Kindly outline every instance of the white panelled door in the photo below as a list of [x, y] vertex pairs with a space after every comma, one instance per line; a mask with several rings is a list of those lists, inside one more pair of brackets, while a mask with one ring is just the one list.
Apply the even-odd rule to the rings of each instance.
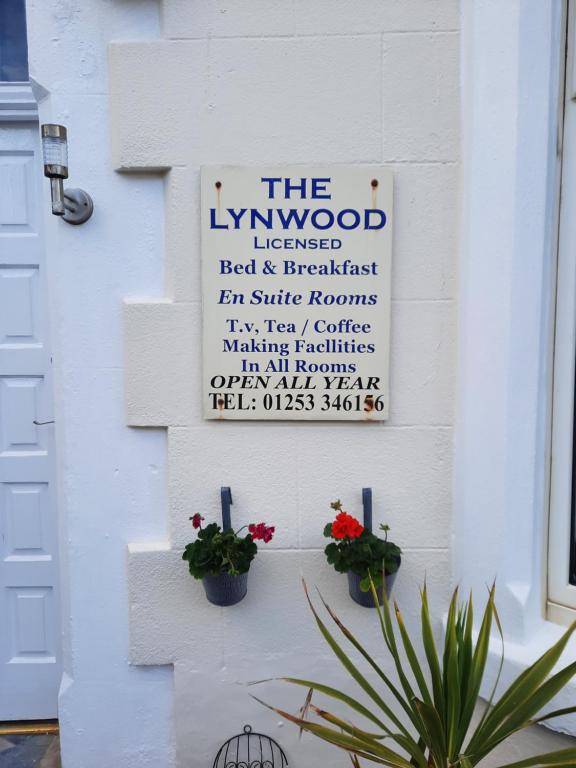
[[58, 539], [54, 486], [54, 426], [34, 424], [52, 420], [51, 360], [48, 336], [45, 255], [41, 233], [42, 171], [38, 125], [34, 120], [17, 121], [18, 113], [3, 112], [12, 120], [5, 121], [0, 109], [0, 548], [0, 720], [42, 719], [57, 717], [57, 697], [61, 674], [57, 544]]

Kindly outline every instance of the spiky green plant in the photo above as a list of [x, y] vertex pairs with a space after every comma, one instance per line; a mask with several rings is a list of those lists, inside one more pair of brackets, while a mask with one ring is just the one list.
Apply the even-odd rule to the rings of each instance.
[[[371, 702], [368, 706], [349, 695], [326, 684], [298, 678], [282, 678], [286, 682], [309, 689], [306, 703], [297, 716], [271, 706], [280, 715], [307, 731], [349, 753], [355, 768], [360, 768], [360, 758], [393, 768], [471, 768], [481, 763], [488, 754], [515, 732], [552, 718], [576, 712], [576, 706], [538, 715], [576, 673], [576, 662], [552, 674], [576, 626], [575, 622], [554, 645], [518, 677], [500, 697], [496, 699], [497, 680], [479, 723], [472, 728], [472, 719], [477, 706], [488, 655], [491, 630], [496, 627], [502, 640], [502, 631], [495, 603], [495, 587], [490, 590], [477, 638], [473, 634], [474, 619], [472, 599], [459, 606], [457, 589], [453, 595], [447, 616], [442, 657], [438, 654], [431, 623], [426, 586], [421, 592], [421, 638], [427, 666], [421, 664], [398, 607], [395, 603], [396, 632], [388, 599], [379, 609], [375, 588], [371, 585], [385, 647], [392, 658], [398, 679], [395, 683], [323, 600], [324, 607], [340, 633], [363, 658], [378, 679], [376, 683], [370, 681], [350, 658], [320, 617], [307, 592], [306, 596], [320, 632], [345, 669]], [[498, 768], [547, 768], [551, 766], [576, 766], [576, 747], [505, 764]], [[370, 723], [370, 731], [312, 704], [312, 693], [318, 693], [345, 705], [352, 715], [359, 715]], [[324, 723], [311, 720], [310, 713], [314, 713]]]

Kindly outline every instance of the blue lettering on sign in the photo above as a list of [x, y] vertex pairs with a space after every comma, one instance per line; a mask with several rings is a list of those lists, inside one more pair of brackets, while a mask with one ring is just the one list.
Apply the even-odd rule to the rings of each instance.
[[[317, 230], [326, 230], [337, 227], [343, 230], [363, 229], [368, 230], [382, 230], [386, 224], [386, 213], [381, 209], [374, 207], [361, 210], [346, 208], [336, 212], [328, 208], [268, 208], [264, 209], [252, 208], [225, 208], [222, 212], [215, 208], [210, 208], [210, 229], [215, 230], [266, 229], [301, 230], [307, 225]], [[262, 177], [261, 182], [266, 186], [268, 199], [299, 197], [301, 199], [331, 199], [331, 194], [326, 190], [331, 181], [329, 177], [307, 179], [303, 178], [295, 179], [276, 177]]]
[[308, 181], [310, 181], [310, 199], [330, 199], [331, 195], [326, 192], [326, 185], [331, 182], [331, 178], [313, 178], [309, 180], [305, 178], [300, 178], [298, 182], [293, 182], [290, 178], [266, 177], [262, 177], [261, 181], [268, 185], [268, 199], [275, 199], [276, 193], [276, 185], [283, 185], [284, 189], [284, 199], [291, 199], [293, 190], [295, 192], [300, 191], [300, 199], [306, 199], [308, 195]]
[[219, 219], [216, 208], [210, 208], [210, 229], [239, 230], [243, 228], [251, 230], [262, 229], [302, 230], [306, 224], [317, 230], [325, 230], [337, 227], [343, 230], [351, 230], [361, 228], [367, 230], [379, 230], [384, 228], [386, 224], [386, 215], [383, 210], [376, 208], [366, 209], [362, 211], [348, 208], [335, 213], [328, 208], [306, 209], [268, 209], [226, 208]]

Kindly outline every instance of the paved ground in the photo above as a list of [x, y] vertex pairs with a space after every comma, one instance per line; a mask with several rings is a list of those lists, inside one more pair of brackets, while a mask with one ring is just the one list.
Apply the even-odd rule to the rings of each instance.
[[0, 737], [0, 768], [60, 768], [58, 735], [50, 734], [33, 735], [25, 734], [23, 735], [8, 735]]

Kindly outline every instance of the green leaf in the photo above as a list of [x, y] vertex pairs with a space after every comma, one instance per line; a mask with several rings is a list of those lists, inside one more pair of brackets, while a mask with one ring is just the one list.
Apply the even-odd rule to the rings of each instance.
[[419, 737], [424, 738], [426, 734], [426, 730], [417, 706], [415, 704], [416, 696], [405, 673], [404, 673], [396, 642], [390, 611], [389, 601], [387, 595], [386, 590], [383, 590], [383, 595], [382, 606], [380, 606], [377, 592], [373, 581], [371, 581], [371, 589], [375, 607], [379, 620], [383, 637], [389, 651], [394, 661], [396, 669], [398, 675], [407, 700], [410, 703], [412, 712], [410, 718], [416, 729]]
[[[411, 702], [416, 698], [414, 690], [413, 690], [403, 669], [395, 637], [388, 598], [385, 590], [383, 590], [382, 611], [378, 610], [378, 614], [380, 619], [383, 633], [387, 646], [393, 658], [396, 668], [399, 677], [407, 699]], [[378, 597], [374, 583], [371, 581], [371, 589], [376, 608], [378, 608]]]
[[[493, 706], [493, 704], [500, 681], [503, 669], [504, 663], [505, 652], [504, 635], [499, 615], [495, 603], [493, 601], [493, 615], [499, 633], [501, 646], [499, 667], [494, 684], [489, 697], [485, 704], [484, 712], [478, 726], [479, 727], [483, 724], [486, 718], [489, 714]], [[470, 723], [469, 721], [466, 726], [467, 731]]]
[[464, 620], [459, 637], [459, 651], [458, 655], [459, 669], [459, 675], [461, 683], [461, 697], [465, 699], [470, 681], [470, 677], [472, 669], [473, 651], [473, 620], [474, 614], [473, 607], [472, 594], [471, 592], [464, 612]]
[[554, 718], [576, 713], [576, 706], [571, 706], [573, 707], [569, 707], [553, 711], [530, 721], [530, 725], [534, 725]]
[[[402, 707], [410, 719], [414, 721], [414, 713], [408, 702], [404, 698], [401, 693], [361, 644], [352, 633], [342, 622], [319, 593], [320, 598], [326, 610], [336, 625], [349, 642], [356, 648], [366, 660], [391, 692]], [[400, 721], [396, 720], [395, 724], [402, 732], [408, 738], [410, 734]]]
[[379, 741], [383, 739], [388, 738], [388, 734], [377, 734], [363, 730], [335, 715], [314, 705], [310, 705], [310, 709], [319, 717], [334, 725], [338, 726], [342, 730], [356, 737], [369, 740]]
[[[518, 707], [529, 701], [553, 669], [559, 660], [570, 638], [576, 629], [576, 621], [552, 647], [517, 678], [509, 687], [474, 733], [467, 750], [469, 754], [479, 755], [485, 752], [485, 744], [491, 741], [495, 733]], [[546, 701], [542, 701], [541, 707], [545, 705]]]
[[394, 768], [411, 768], [410, 764], [402, 755], [371, 739], [366, 739], [344, 733], [298, 717], [275, 707], [271, 707], [259, 699], [253, 697], [257, 701], [305, 730], [319, 736], [324, 740], [337, 746], [348, 752], [352, 752], [371, 760]]
[[431, 623], [428, 603], [426, 583], [421, 593], [421, 619], [423, 644], [431, 675], [435, 707], [439, 713], [444, 713], [444, 695], [440, 665]]
[[[472, 663], [470, 678], [465, 700], [462, 704], [463, 708], [461, 719], [462, 724], [470, 723], [477, 703], [487, 661], [494, 608], [495, 585], [493, 585], [489, 594], [475, 648]], [[469, 755], [475, 754], [475, 748], [482, 734], [482, 723], [476, 729], [465, 751]]]
[[530, 724], [530, 719], [544, 707], [576, 674], [576, 661], [560, 671], [545, 682], [526, 700], [518, 700], [501, 727], [494, 732], [487, 743], [487, 748], [492, 745], [494, 747], [514, 732]]
[[446, 700], [446, 743], [447, 755], [450, 760], [454, 760], [460, 749], [461, 743], [458, 736], [458, 729], [461, 713], [461, 704], [456, 627], [453, 622], [448, 624], [447, 631], [447, 652], [444, 672], [445, 676], [445, 683], [444, 687]]
[[394, 601], [394, 607], [398, 626], [400, 631], [401, 637], [406, 655], [411, 668], [424, 701], [428, 704], [432, 705], [432, 699], [421, 667], [405, 626], [403, 618], [398, 605]]
[[[419, 750], [422, 754], [425, 761], [426, 766], [428, 767], [428, 762], [425, 757], [427, 747], [427, 743], [421, 736], [418, 741], [418, 746], [417, 744]], [[420, 765], [419, 761], [412, 757], [411, 761], [411, 765], [416, 766]]]
[[390, 729], [375, 715], [366, 707], [352, 697], [332, 687], [312, 681], [288, 677], [279, 679], [290, 684], [305, 687], [317, 691], [326, 695], [345, 704], [359, 714], [363, 716], [379, 727], [386, 733], [391, 733]]
[[381, 740], [387, 738], [391, 738], [411, 756], [411, 764], [423, 768], [428, 768], [428, 764], [423, 752], [417, 744], [412, 740], [407, 738], [402, 734], [391, 734], [390, 736], [370, 733], [358, 728], [352, 724], [345, 721], [333, 714], [312, 705], [311, 709], [321, 718], [337, 726], [344, 731], [352, 735], [362, 739], [366, 739]]
[[548, 768], [548, 766], [566, 766], [570, 768], [574, 768], [576, 761], [576, 748], [570, 748], [564, 750], [548, 753], [533, 757], [513, 763], [509, 763], [498, 766], [498, 768]]
[[380, 708], [390, 719], [396, 725], [397, 719], [393, 712], [373, 687], [351, 661], [333, 637], [318, 615], [309, 596], [305, 585], [305, 591], [308, 602], [317, 624], [326, 641], [336, 656], [351, 676], [362, 689]]
[[436, 762], [439, 765], [445, 765], [447, 761], [447, 747], [442, 723], [436, 710], [431, 706], [415, 698], [415, 703], [421, 715], [428, 737], [428, 744]]

